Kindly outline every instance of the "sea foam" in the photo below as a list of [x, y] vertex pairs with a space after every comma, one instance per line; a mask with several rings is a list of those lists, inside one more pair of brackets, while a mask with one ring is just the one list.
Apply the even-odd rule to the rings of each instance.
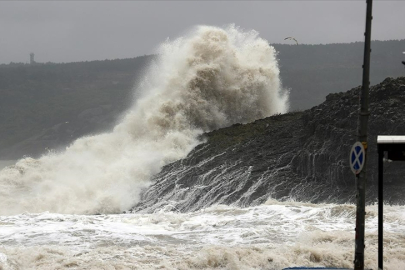
[[163, 165], [185, 157], [199, 142], [198, 137], [201, 133], [238, 123], [245, 123], [277, 113], [286, 112], [288, 105], [288, 93], [282, 89], [275, 49], [255, 31], [244, 31], [232, 25], [224, 28], [205, 26], [197, 26], [185, 36], [164, 42], [158, 49], [158, 60], [150, 66], [141, 84], [135, 88], [137, 98], [132, 107], [110, 133], [84, 137], [77, 140], [61, 153], [49, 153], [38, 159], [28, 158], [21, 159], [13, 166], [7, 167], [0, 172], [0, 215], [7, 215], [29, 212], [40, 212], [47, 211], [59, 213], [93, 214], [98, 213], [119, 213], [128, 209], [138, 202], [141, 190], [149, 185], [151, 177], [160, 171]]

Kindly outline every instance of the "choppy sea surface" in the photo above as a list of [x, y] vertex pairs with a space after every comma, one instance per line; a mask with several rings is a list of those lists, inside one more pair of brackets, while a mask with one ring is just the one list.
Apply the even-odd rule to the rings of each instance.
[[[266, 204], [254, 207], [242, 208], [219, 205], [195, 212], [185, 213], [162, 211], [151, 214], [79, 215], [56, 214], [47, 212], [36, 214], [24, 214], [0, 217], [0, 261], [1, 269], [279, 269], [290, 266], [320, 266], [353, 267], [354, 245], [355, 205], [315, 204], [269, 200]], [[405, 269], [405, 206], [385, 206], [384, 265], [387, 269]], [[377, 269], [377, 206], [367, 206], [365, 263], [368, 268]]]
[[[61, 153], [52, 151], [37, 159], [26, 157], [9, 166], [9, 162], [0, 163], [0, 270], [17, 269], [210, 269], [280, 269], [291, 266], [320, 266], [353, 267], [354, 254], [355, 206], [346, 204], [308, 204], [300, 202], [279, 202], [271, 199], [264, 205], [245, 208], [219, 205], [188, 213], [173, 212], [174, 206], [168, 205], [151, 214], [131, 213], [120, 215], [139, 202], [142, 191], [152, 184], [152, 178], [166, 165], [185, 157], [200, 141], [199, 137], [202, 133], [239, 123], [245, 123], [288, 111], [288, 90], [282, 88], [276, 50], [254, 30], [246, 31], [232, 25], [226, 27], [200, 26], [174, 41], [167, 40], [158, 48], [159, 59], [149, 67], [141, 84], [137, 88], [134, 104], [111, 132], [79, 138]], [[405, 269], [405, 206], [385, 206], [385, 269]], [[377, 206], [369, 206], [367, 210], [365, 263], [367, 268], [377, 269]]]

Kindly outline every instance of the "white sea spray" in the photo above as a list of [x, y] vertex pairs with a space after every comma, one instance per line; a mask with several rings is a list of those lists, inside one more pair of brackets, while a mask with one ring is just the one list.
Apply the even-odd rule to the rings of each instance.
[[[151, 214], [89, 215], [74, 215], [49, 213], [27, 214], [0, 217], [0, 268], [7, 269], [177, 269], [281, 269], [292, 266], [353, 268], [354, 248], [355, 206], [348, 204], [312, 204], [296, 202], [280, 202], [270, 199], [267, 204], [246, 208], [218, 205], [193, 212], [183, 213], [161, 211]], [[405, 268], [405, 223], [404, 206], [396, 206], [384, 205], [384, 269], [391, 270]], [[377, 205], [366, 207], [366, 233], [365, 268], [374, 270], [377, 266], [378, 231], [377, 226]]]
[[29, 212], [44, 212], [89, 214], [100, 213], [119, 213], [128, 209], [139, 201], [139, 195], [142, 189], [150, 185], [150, 180], [164, 165], [184, 157], [199, 143], [198, 137], [201, 133], [238, 123], [245, 123], [277, 113], [286, 112], [288, 105], [288, 95], [281, 87], [275, 50], [254, 31], [244, 31], [232, 25], [225, 28], [206, 26], [198, 26], [186, 36], [162, 44], [158, 50], [159, 58], [150, 68], [141, 84], [136, 91], [140, 93], [134, 105], [119, 124], [109, 133], [84, 137], [77, 140], [63, 152], [47, 154], [38, 159], [26, 158], [18, 161], [15, 166], [7, 167], [0, 172], [0, 214], [7, 215]]

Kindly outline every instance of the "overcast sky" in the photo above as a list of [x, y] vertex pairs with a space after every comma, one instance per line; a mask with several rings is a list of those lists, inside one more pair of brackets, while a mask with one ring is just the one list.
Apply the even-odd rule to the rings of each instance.
[[[271, 43], [292, 43], [283, 39], [288, 36], [294, 36], [300, 43], [311, 44], [344, 43], [364, 40], [366, 1], [326, 1], [85, 1], [0, 1], [0, 63], [19, 62], [29, 62], [29, 53], [34, 51], [36, 62], [68, 62], [128, 58], [154, 53], [156, 46], [168, 38], [173, 39], [183, 34], [196, 25], [204, 25], [224, 26], [232, 23], [246, 30], [254, 29]], [[374, 1], [373, 11], [372, 40], [405, 39], [405, 1], [381, 1]]]

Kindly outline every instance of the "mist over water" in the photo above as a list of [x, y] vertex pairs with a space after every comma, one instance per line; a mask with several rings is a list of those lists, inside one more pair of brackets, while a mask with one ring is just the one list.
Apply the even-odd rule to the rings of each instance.
[[158, 50], [159, 60], [150, 67], [142, 83], [136, 91], [140, 93], [134, 105], [112, 132], [78, 139], [62, 153], [50, 153], [38, 159], [24, 158], [15, 164], [0, 171], [0, 215], [6, 215], [47, 211], [72, 214], [117, 213], [127, 210], [138, 201], [141, 189], [149, 186], [151, 177], [158, 172], [164, 165], [184, 157], [199, 143], [198, 136], [204, 132], [228, 126], [234, 123], [245, 123], [277, 113], [286, 112], [288, 105], [288, 95], [281, 87], [275, 50], [254, 31], [243, 31], [234, 26], [223, 28], [199, 26], [185, 36], [162, 44]]

